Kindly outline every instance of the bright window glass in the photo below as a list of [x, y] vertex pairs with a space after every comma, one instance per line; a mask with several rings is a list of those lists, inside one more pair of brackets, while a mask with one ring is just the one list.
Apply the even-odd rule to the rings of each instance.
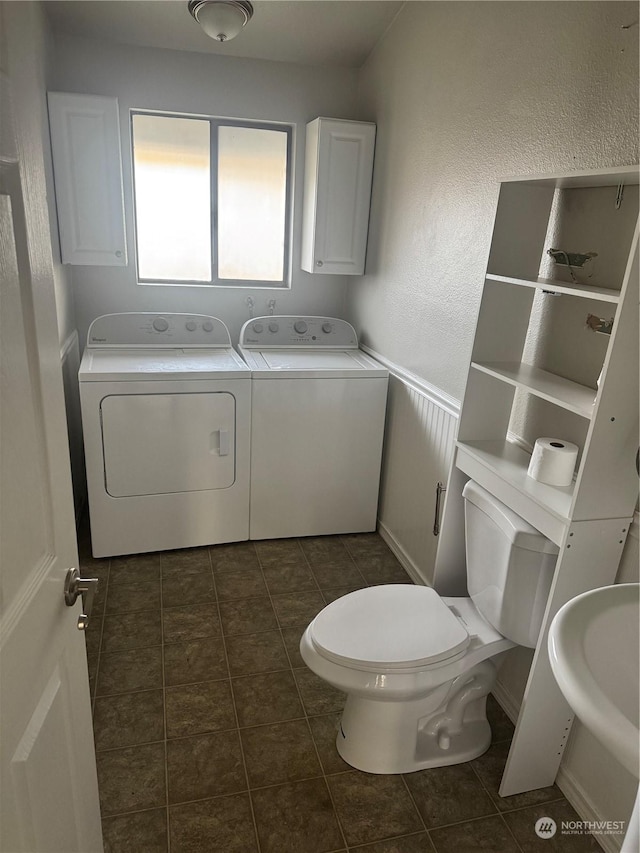
[[134, 112], [132, 126], [138, 279], [141, 283], [245, 285], [287, 285], [289, 271], [288, 231], [290, 222], [291, 148], [291, 128], [282, 125], [237, 123], [224, 119], [174, 116]]
[[283, 131], [237, 126], [218, 126], [218, 277], [227, 280], [245, 280], [282, 281], [284, 276], [285, 228], [287, 201], [287, 133]]
[[133, 138], [138, 271], [140, 279], [209, 282], [212, 274], [211, 224], [210, 124], [208, 120], [186, 119], [155, 115], [133, 114]]

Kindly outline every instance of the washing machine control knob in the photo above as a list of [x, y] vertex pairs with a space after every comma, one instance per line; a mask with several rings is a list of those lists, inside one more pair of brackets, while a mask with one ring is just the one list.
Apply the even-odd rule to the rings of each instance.
[[306, 322], [299, 320], [294, 323], [294, 328], [295, 332], [299, 334], [303, 334], [307, 331], [308, 327]]
[[258, 334], [262, 332], [264, 328], [263, 324], [258, 322], [253, 324], [253, 328], [254, 332], [258, 333]]
[[208, 333], [213, 331], [213, 323], [208, 320], [203, 322], [202, 327], [204, 331]]
[[191, 332], [196, 330], [197, 326], [196, 322], [192, 320], [186, 323], [186, 329]]
[[327, 334], [331, 332], [333, 328], [331, 323], [322, 323], [322, 331]]
[[278, 332], [279, 328], [278, 324], [274, 322], [271, 322], [268, 327], [270, 332], [274, 333]]
[[161, 317], [157, 317], [153, 322], [153, 329], [158, 332], [165, 332], [169, 327], [169, 323], [165, 318]]

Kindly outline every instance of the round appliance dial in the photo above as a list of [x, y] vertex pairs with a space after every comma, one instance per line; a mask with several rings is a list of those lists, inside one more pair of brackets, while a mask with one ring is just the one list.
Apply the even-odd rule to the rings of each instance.
[[296, 333], [300, 334], [304, 334], [308, 328], [307, 323], [301, 320], [299, 320], [294, 323], [294, 329]]
[[326, 322], [322, 324], [322, 329], [323, 333], [327, 333], [327, 334], [331, 332], [333, 328], [331, 323]]
[[156, 317], [152, 323], [154, 331], [161, 332], [165, 332], [169, 327], [169, 323], [165, 318], [161, 317]]
[[264, 327], [262, 323], [256, 322], [258, 323], [254, 323], [252, 327], [254, 332], [258, 333], [258, 334], [262, 333]]
[[275, 322], [271, 322], [268, 327], [270, 332], [272, 333], [276, 333], [279, 329], [279, 325]]
[[209, 320], [207, 320], [203, 322], [202, 327], [204, 331], [209, 333], [213, 331], [213, 323]]
[[196, 330], [197, 326], [196, 322], [192, 320], [186, 323], [186, 328], [187, 330], [192, 332]]

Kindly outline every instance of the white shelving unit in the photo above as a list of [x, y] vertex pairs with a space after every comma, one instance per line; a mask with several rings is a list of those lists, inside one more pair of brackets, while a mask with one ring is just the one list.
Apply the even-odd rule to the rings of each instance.
[[[560, 552], [543, 622], [500, 791], [505, 796], [553, 784], [573, 717], [551, 674], [547, 651], [548, 628], [554, 615], [567, 600], [584, 591], [613, 582], [639, 494], [635, 458], [638, 445], [638, 167], [626, 167], [593, 172], [510, 179], [501, 184], [491, 248], [443, 514], [433, 585], [442, 595], [466, 595], [462, 487], [473, 478], [559, 546]], [[575, 480], [569, 487], [556, 487], [537, 482], [527, 475], [531, 445], [543, 434], [575, 441], [581, 449]], [[598, 252], [582, 269], [554, 264], [546, 252], [551, 248], [573, 253]], [[614, 323], [610, 336], [585, 330], [588, 313]]]

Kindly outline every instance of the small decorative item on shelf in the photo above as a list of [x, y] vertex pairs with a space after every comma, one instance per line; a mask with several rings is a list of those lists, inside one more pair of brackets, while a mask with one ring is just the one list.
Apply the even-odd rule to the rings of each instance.
[[[585, 264], [597, 256], [597, 252], [577, 253], [571, 253], [561, 249], [551, 248], [546, 253], [552, 257], [555, 263], [567, 267], [569, 271], [572, 281], [576, 283], [578, 282], [574, 272], [574, 268], [583, 269]], [[593, 274], [592, 269], [586, 278], [590, 278]]]
[[613, 327], [614, 318], [607, 319], [601, 318], [593, 314], [588, 314], [586, 320], [586, 328], [597, 333], [602, 334], [611, 335]]

